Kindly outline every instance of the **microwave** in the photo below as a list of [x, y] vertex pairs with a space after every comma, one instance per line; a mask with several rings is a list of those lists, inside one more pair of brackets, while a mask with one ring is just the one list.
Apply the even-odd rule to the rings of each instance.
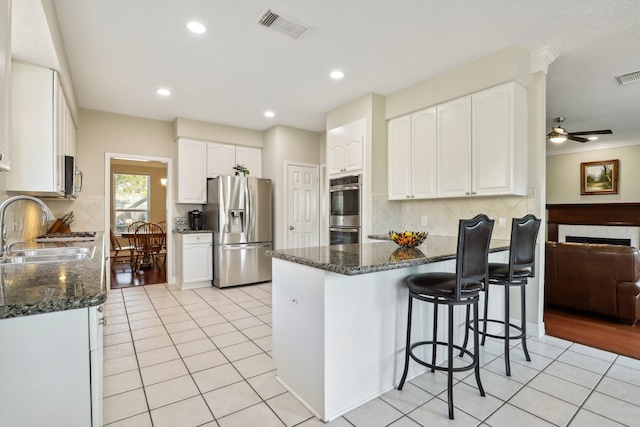
[[75, 157], [64, 155], [64, 197], [77, 198], [83, 187], [83, 173], [79, 170], [77, 168], [75, 161]]

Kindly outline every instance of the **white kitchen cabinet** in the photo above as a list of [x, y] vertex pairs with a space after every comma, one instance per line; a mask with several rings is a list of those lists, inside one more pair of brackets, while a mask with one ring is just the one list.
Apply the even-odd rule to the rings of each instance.
[[472, 95], [472, 140], [473, 144], [472, 171], [473, 192], [477, 195], [526, 195], [527, 179], [527, 119], [526, 90], [520, 85], [513, 83], [509, 83], [477, 93]]
[[10, 129], [9, 125], [10, 121], [9, 116], [10, 106], [9, 102], [11, 66], [11, 1], [0, 1], [0, 171], [5, 171], [10, 169], [9, 153]]
[[213, 233], [175, 233], [175, 247], [177, 252], [176, 267], [176, 275], [178, 284], [183, 290], [203, 287], [212, 286], [213, 274]]
[[328, 173], [330, 176], [343, 174], [349, 172], [362, 171], [364, 166], [364, 146], [366, 139], [366, 117], [330, 130], [327, 133], [327, 153]]
[[501, 195], [526, 195], [527, 166], [526, 161], [527, 139], [527, 113], [525, 89], [516, 83], [508, 83], [437, 106], [437, 152], [438, 156], [437, 193], [438, 197], [489, 196]]
[[237, 165], [244, 165], [249, 171], [252, 177], [262, 178], [262, 150], [259, 148], [240, 146], [209, 142], [207, 152], [207, 178], [214, 178], [221, 175], [235, 175], [236, 170], [232, 169]]
[[177, 203], [202, 204], [206, 203], [207, 195], [207, 142], [185, 138], [179, 138], [177, 141], [178, 159], [177, 164]]
[[7, 190], [45, 196], [56, 195], [65, 196], [65, 156], [75, 156], [76, 146], [76, 130], [67, 101], [59, 81], [57, 72], [47, 68], [13, 61], [11, 76], [11, 113], [10, 146], [12, 170], [7, 176]]
[[389, 121], [388, 128], [388, 200], [418, 199], [431, 198], [436, 197], [436, 108], [432, 107], [415, 113], [397, 118]]
[[250, 176], [258, 178], [262, 178], [262, 150], [259, 148], [248, 147], [240, 146], [236, 146], [236, 164], [243, 165], [250, 171]]
[[0, 376], [4, 385], [0, 388], [0, 426], [47, 426], [52, 427], [85, 426], [97, 427], [102, 425], [102, 355], [102, 334], [101, 315], [96, 307], [25, 316], [0, 320], [0, 340], [4, 348], [0, 353]]
[[472, 194], [471, 193], [471, 97], [464, 97], [437, 106], [437, 197], [458, 197]]

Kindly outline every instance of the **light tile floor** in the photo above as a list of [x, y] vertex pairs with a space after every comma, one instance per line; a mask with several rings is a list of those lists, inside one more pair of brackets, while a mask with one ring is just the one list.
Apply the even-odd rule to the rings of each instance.
[[[104, 329], [104, 425], [111, 427], [254, 426], [258, 427], [285, 426], [315, 427], [325, 425], [316, 418], [275, 380], [275, 365], [271, 356], [271, 283], [226, 289], [208, 288], [185, 291], [164, 284], [112, 290], [105, 305], [108, 324]], [[501, 342], [488, 340], [481, 353], [481, 377], [487, 396], [480, 397], [471, 373], [458, 374], [454, 388], [455, 421], [448, 420], [446, 402], [446, 376], [440, 373], [422, 375], [407, 383], [402, 391], [393, 390], [357, 408], [328, 424], [332, 427], [356, 426], [361, 427], [392, 426], [396, 427], [452, 425], [506, 427], [529, 426], [640, 426], [640, 361], [551, 337], [527, 339], [532, 361], [527, 363], [519, 347], [512, 350], [512, 377], [505, 377]]]

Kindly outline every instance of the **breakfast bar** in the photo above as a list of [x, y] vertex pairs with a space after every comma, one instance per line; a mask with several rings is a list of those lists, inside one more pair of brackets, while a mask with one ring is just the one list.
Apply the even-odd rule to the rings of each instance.
[[[406, 335], [408, 291], [404, 284], [404, 278], [410, 275], [432, 271], [455, 271], [457, 237], [430, 235], [419, 248], [401, 248], [391, 241], [267, 251], [267, 255], [272, 257], [273, 271], [273, 352], [277, 370], [277, 378], [293, 395], [322, 420], [329, 421], [370, 400], [396, 387], [402, 373]], [[414, 326], [411, 333], [417, 338], [430, 336], [432, 312], [424, 303], [413, 308]], [[509, 243], [504, 240], [492, 240], [490, 261], [505, 262]], [[504, 303], [496, 294], [491, 300], [489, 312], [499, 317]], [[455, 314], [456, 337], [461, 340], [465, 313], [461, 310]], [[425, 372], [425, 368], [412, 362], [408, 379]], [[437, 358], [444, 361], [443, 353]]]

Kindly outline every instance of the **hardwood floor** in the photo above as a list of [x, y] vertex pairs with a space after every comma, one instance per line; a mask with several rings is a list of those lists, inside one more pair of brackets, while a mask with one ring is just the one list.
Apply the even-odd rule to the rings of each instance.
[[591, 315], [577, 311], [546, 307], [544, 313], [545, 330], [548, 335], [638, 359], [640, 359], [640, 322], [634, 326], [625, 325], [614, 319], [595, 315]]
[[143, 268], [138, 272], [133, 272], [131, 266], [128, 264], [115, 264], [111, 270], [111, 289], [124, 288], [124, 287], [141, 286], [153, 284], [166, 283], [166, 270], [161, 266], [156, 265]]

